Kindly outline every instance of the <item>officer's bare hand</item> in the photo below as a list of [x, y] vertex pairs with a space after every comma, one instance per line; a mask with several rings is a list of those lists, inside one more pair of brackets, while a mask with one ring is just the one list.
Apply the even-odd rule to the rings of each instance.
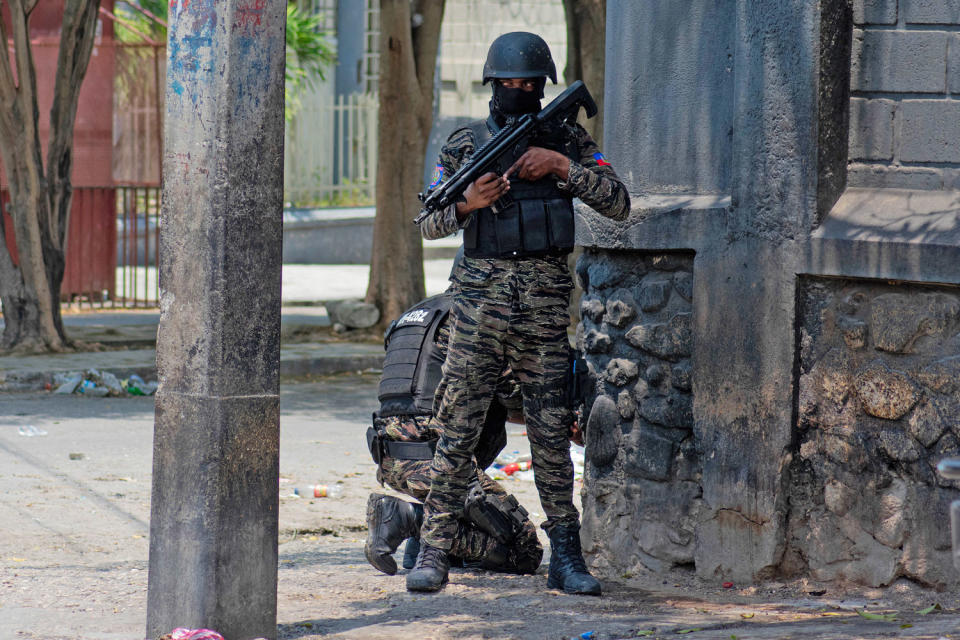
[[573, 443], [582, 446], [584, 445], [583, 433], [579, 426], [579, 424], [575, 421], [571, 426], [570, 434], [568, 439]]
[[466, 202], [457, 203], [457, 215], [461, 219], [471, 212], [483, 208], [488, 207], [502, 196], [509, 190], [510, 186], [506, 176], [502, 177], [493, 172], [488, 172], [469, 185], [463, 194]]
[[569, 173], [569, 160], [558, 152], [540, 147], [529, 147], [519, 159], [505, 172], [504, 177], [508, 178], [512, 175], [516, 175], [520, 179], [528, 181], [536, 181], [550, 174], [554, 174], [562, 180], [567, 180]]

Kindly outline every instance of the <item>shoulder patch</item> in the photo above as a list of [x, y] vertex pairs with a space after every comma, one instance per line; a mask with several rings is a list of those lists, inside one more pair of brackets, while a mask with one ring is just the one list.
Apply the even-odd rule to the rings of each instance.
[[435, 170], [433, 175], [432, 180], [428, 188], [433, 189], [437, 187], [442, 181], [444, 172], [442, 164], [438, 163], [435, 167]]
[[601, 151], [593, 154], [593, 157], [599, 166], [610, 166], [610, 162], [606, 161]]

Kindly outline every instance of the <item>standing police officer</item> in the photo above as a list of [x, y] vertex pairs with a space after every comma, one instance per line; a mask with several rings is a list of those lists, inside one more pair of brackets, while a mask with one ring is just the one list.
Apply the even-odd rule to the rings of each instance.
[[[432, 240], [464, 230], [465, 258], [455, 267], [454, 279], [457, 289], [451, 314], [451, 336], [436, 414], [441, 434], [432, 463], [432, 484], [426, 500], [420, 552], [413, 570], [406, 576], [409, 591], [439, 591], [448, 580], [448, 558], [474, 469], [474, 451], [501, 372], [508, 365], [520, 383], [537, 488], [547, 520], [543, 525], [552, 543], [547, 586], [573, 593], [600, 595], [601, 584], [587, 571], [580, 546], [579, 515], [572, 501], [573, 471], [568, 442], [573, 416], [564, 395], [570, 348], [567, 332], [569, 295], [573, 285], [565, 258], [574, 246], [574, 213], [572, 199], [576, 197], [603, 215], [619, 221], [626, 218], [630, 209], [627, 191], [588, 133], [578, 125], [564, 125], [536, 140], [517, 157], [505, 158], [498, 171], [487, 173], [467, 188], [462, 201], [425, 216], [420, 225], [423, 236]], [[524, 114], [539, 111], [547, 76], [556, 84], [556, 69], [546, 43], [536, 34], [518, 32], [501, 35], [490, 45], [482, 80], [494, 82], [489, 118], [455, 131], [441, 151], [433, 186], [450, 177], [486, 140]]]

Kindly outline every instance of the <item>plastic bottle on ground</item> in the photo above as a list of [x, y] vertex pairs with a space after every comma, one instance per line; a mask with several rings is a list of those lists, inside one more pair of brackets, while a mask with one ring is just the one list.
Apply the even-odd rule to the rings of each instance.
[[341, 496], [343, 492], [343, 486], [338, 484], [329, 485], [323, 484], [318, 484], [303, 488], [295, 488], [293, 494], [302, 497], [327, 498], [336, 498]]

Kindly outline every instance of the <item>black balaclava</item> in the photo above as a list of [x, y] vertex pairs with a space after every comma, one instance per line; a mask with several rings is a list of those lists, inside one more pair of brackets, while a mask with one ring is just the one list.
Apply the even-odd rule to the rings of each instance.
[[540, 101], [544, 95], [545, 77], [537, 78], [538, 87], [532, 91], [526, 91], [521, 88], [506, 88], [497, 81], [493, 81], [493, 97], [489, 105], [491, 113], [496, 121], [502, 126], [508, 121], [528, 113], [538, 113], [541, 109]]

